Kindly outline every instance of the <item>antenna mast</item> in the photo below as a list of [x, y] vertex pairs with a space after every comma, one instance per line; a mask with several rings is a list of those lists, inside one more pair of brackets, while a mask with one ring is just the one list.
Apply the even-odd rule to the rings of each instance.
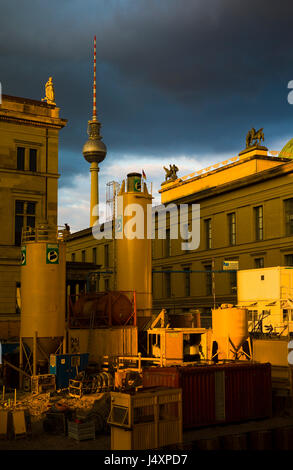
[[94, 36], [94, 72], [93, 91], [93, 115], [92, 120], [95, 121], [96, 121], [96, 36]]

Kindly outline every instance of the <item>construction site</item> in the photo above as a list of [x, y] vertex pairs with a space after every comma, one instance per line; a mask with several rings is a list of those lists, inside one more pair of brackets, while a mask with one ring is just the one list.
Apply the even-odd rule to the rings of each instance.
[[[90, 189], [89, 227], [72, 234], [69, 226], [59, 227], [57, 223], [57, 193], [58, 133], [68, 122], [59, 116], [49, 83], [45, 102], [4, 95], [0, 109], [1, 218], [3, 228], [0, 251], [0, 332], [1, 354], [0, 377], [0, 450], [152, 450], [184, 452], [199, 450], [293, 450], [293, 266], [284, 263], [277, 253], [288, 257], [292, 241], [292, 157], [285, 148], [278, 156], [272, 156], [262, 142], [262, 133], [251, 135], [246, 147], [235, 157], [184, 177], [177, 176], [178, 168], [170, 165], [160, 189], [162, 207], [187, 203], [187, 230], [194, 222], [191, 202], [202, 201], [200, 217], [200, 243], [207, 243], [208, 253], [182, 247], [178, 267], [170, 268], [172, 252], [160, 257], [154, 255], [160, 247], [183, 241], [169, 235], [179, 222], [172, 211], [166, 215], [165, 225], [153, 212], [151, 186], [138, 168], [131, 168], [122, 181], [111, 186], [111, 216], [107, 222], [100, 223], [98, 173], [108, 151], [100, 133], [101, 124], [97, 118], [94, 68], [93, 114], [88, 123], [88, 138], [82, 150], [83, 156], [90, 165], [91, 180]], [[264, 243], [261, 206], [272, 199], [270, 190], [286, 205], [285, 213], [275, 204], [278, 228], [284, 223], [288, 230], [281, 241], [258, 249], [251, 243], [249, 255], [259, 259], [271, 252], [273, 262], [253, 267], [237, 256], [246, 256], [245, 247], [236, 244], [232, 204], [236, 204], [236, 191], [241, 192], [242, 208], [246, 197], [255, 197], [244, 224], [256, 223], [251, 233], [256, 234], [260, 243]], [[230, 244], [212, 256], [210, 217], [206, 217], [205, 201], [212, 199], [211, 208], [224, 207], [229, 220]], [[172, 302], [169, 290], [182, 287], [183, 294]], [[233, 291], [225, 294], [224, 279], [233, 280]], [[88, 263], [85, 252], [95, 253], [95, 261]], [[166, 295], [152, 295], [162, 285]], [[190, 299], [193, 287], [199, 291], [198, 298]], [[208, 301], [205, 305], [202, 299], [206, 288]], [[14, 243], [8, 242], [11, 232], [15, 238]], [[198, 269], [194, 256], [202, 263]], [[96, 45], [94, 40], [94, 65]]]

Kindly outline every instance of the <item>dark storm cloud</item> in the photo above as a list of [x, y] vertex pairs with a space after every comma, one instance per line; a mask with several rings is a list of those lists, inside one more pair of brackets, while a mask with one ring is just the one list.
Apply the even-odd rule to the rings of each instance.
[[0, 75], [4, 93], [39, 99], [43, 97], [45, 82], [50, 74], [54, 77], [57, 102], [63, 117], [69, 118], [68, 126], [60, 133], [61, 169], [65, 174], [88, 171], [88, 166], [82, 159], [81, 150], [86, 138], [86, 124], [90, 114], [92, 94], [92, 37], [97, 34], [97, 73], [98, 85], [97, 96], [99, 117], [102, 122], [103, 139], [108, 148], [108, 161], [131, 155], [171, 155], [238, 151], [243, 149], [246, 131], [251, 127], [264, 127], [267, 144], [292, 133], [293, 109], [287, 102], [287, 84], [293, 78], [292, 23], [293, 4], [291, 0], [279, 2], [272, 0], [101, 0], [25, 1], [11, 1], [1, 5], [0, 32]]

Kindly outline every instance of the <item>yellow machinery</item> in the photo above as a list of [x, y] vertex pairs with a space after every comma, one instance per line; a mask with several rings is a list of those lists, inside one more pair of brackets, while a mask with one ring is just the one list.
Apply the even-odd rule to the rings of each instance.
[[111, 392], [111, 411], [107, 422], [111, 425], [111, 450], [135, 450], [152, 449], [182, 442], [182, 398], [181, 389], [165, 388], [157, 388], [141, 390], [134, 394], [130, 394], [117, 392]]
[[139, 322], [140, 317], [151, 317], [152, 301], [152, 271], [151, 236], [148, 237], [148, 225], [147, 206], [151, 207], [152, 201], [152, 197], [148, 192], [146, 184], [141, 187], [141, 174], [137, 173], [131, 173], [127, 175], [127, 187], [125, 187], [125, 181], [122, 183], [117, 202], [117, 214], [115, 232], [115, 254], [116, 276], [117, 290], [124, 292], [135, 292], [135, 297], [137, 316]]
[[[219, 360], [224, 360], [228, 359], [232, 360], [239, 359], [251, 359], [250, 344], [248, 330], [248, 312], [246, 308], [236, 308], [229, 304], [222, 304], [220, 308], [212, 310], [212, 328], [213, 342], [218, 344], [216, 353]], [[246, 342], [249, 346], [248, 351], [244, 351], [243, 347]]]
[[200, 318], [198, 328], [171, 328], [166, 310], [164, 308], [153, 322], [150, 329], [147, 330], [148, 337], [147, 344], [147, 353], [160, 360], [160, 364], [164, 366], [179, 365], [196, 362], [208, 359], [209, 336], [208, 331], [204, 328], [200, 328]]
[[292, 343], [289, 339], [282, 336], [274, 336], [276, 337], [258, 338], [252, 338], [253, 359], [254, 361], [263, 363], [268, 362], [271, 364], [272, 378], [272, 384], [273, 390], [278, 390], [278, 393], [284, 393], [292, 395], [293, 391], [292, 382], [293, 374], [292, 357], [289, 349], [292, 347]]
[[203, 328], [156, 328], [148, 331], [148, 353], [151, 353], [155, 358], [160, 359], [160, 363], [164, 366], [178, 365], [182, 365], [208, 359], [206, 352], [206, 345], [207, 347], [206, 336], [207, 330]]
[[[48, 363], [50, 353], [56, 353], [61, 347], [64, 338], [65, 328], [66, 282], [66, 268], [65, 245], [63, 241], [64, 231], [57, 232], [57, 227], [41, 224], [34, 229], [30, 228], [23, 232], [21, 270], [21, 309], [20, 342], [20, 368], [22, 369], [25, 362], [25, 368], [29, 367], [30, 375], [37, 375], [37, 364]], [[31, 370], [29, 353], [32, 355], [33, 370]], [[29, 348], [30, 352], [24, 347], [24, 343]]]

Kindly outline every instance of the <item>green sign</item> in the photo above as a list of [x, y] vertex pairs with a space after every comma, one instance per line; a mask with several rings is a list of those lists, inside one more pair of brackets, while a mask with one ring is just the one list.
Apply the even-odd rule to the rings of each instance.
[[141, 179], [136, 177], [135, 176], [133, 183], [133, 188], [135, 192], [141, 192]]
[[26, 246], [22, 246], [21, 249], [21, 264], [22, 266], [26, 265]]
[[59, 245], [47, 244], [46, 255], [46, 264], [59, 264]]

